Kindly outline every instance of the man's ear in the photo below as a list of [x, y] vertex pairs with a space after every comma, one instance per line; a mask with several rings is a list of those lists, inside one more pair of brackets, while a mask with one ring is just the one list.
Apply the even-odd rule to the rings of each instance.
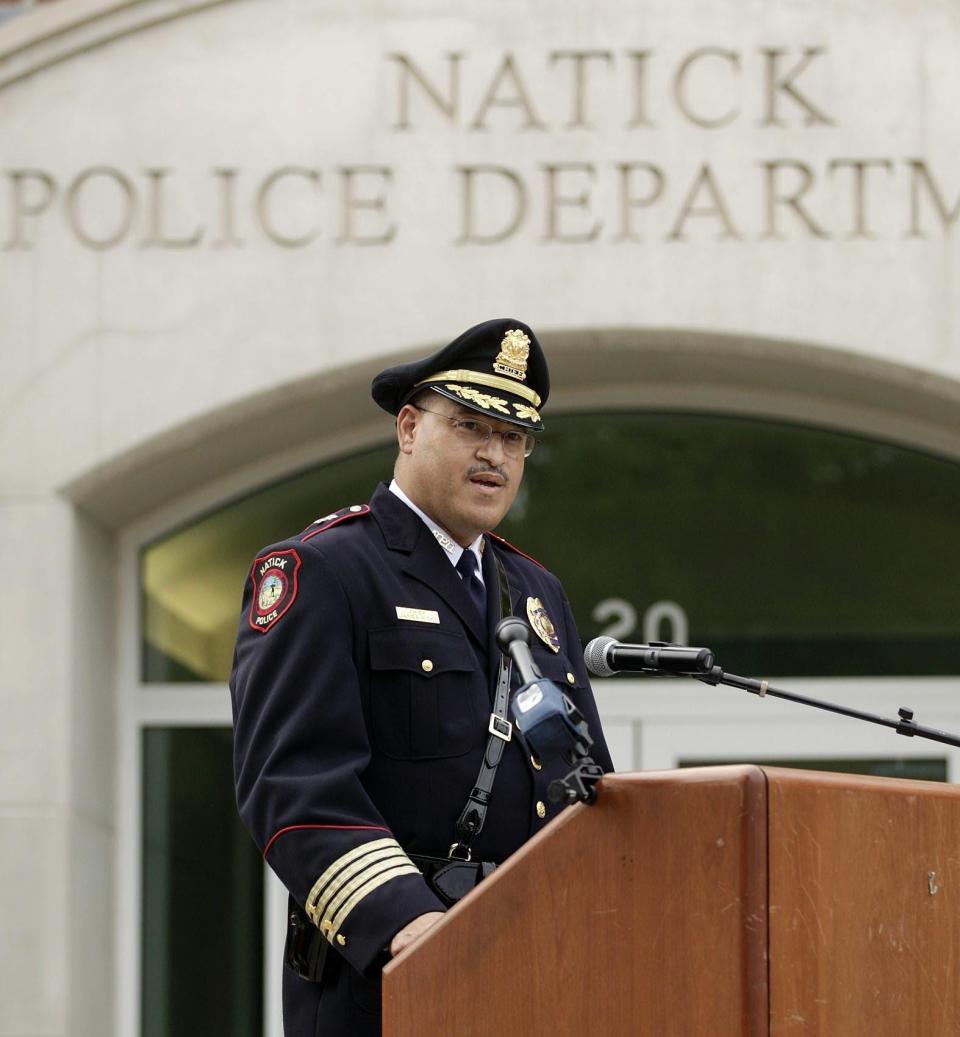
[[412, 452], [413, 446], [420, 420], [420, 412], [414, 406], [407, 404], [402, 407], [397, 416], [397, 433], [398, 445], [401, 453], [408, 454]]

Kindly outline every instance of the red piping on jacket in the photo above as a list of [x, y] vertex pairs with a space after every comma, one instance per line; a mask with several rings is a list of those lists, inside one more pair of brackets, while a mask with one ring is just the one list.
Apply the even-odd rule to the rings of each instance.
[[504, 546], [532, 562], [539, 567], [545, 569], [545, 566], [535, 558], [528, 554], [511, 543], [504, 538], [488, 530], [487, 535]]
[[344, 825], [303, 824], [290, 826], [280, 829], [270, 838], [263, 852], [263, 856], [266, 857], [274, 843], [279, 837], [289, 832], [299, 830], [323, 829], [346, 830], [365, 830], [390, 832], [390, 830], [383, 826]]
[[299, 542], [304, 543], [310, 540], [314, 536], [329, 529], [338, 524], [348, 519], [359, 517], [370, 513], [370, 509], [369, 505], [361, 505], [358, 511], [349, 511], [316, 528], [302, 534]]

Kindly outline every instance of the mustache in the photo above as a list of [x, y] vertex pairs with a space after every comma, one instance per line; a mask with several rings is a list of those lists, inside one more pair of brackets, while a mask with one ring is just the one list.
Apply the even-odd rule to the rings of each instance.
[[510, 483], [510, 478], [506, 471], [501, 467], [489, 465], [475, 465], [468, 468], [467, 478], [469, 479], [482, 474], [495, 474], [503, 479], [505, 485]]

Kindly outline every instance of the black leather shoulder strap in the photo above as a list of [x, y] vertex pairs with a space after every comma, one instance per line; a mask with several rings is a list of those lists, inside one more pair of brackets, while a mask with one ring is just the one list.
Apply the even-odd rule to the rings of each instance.
[[[512, 663], [502, 652], [493, 707], [488, 726], [489, 735], [478, 777], [455, 827], [456, 841], [450, 846], [449, 857], [469, 861], [471, 857], [471, 843], [482, 829], [490, 800], [497, 769], [506, 746], [513, 737], [513, 726], [508, 717], [508, 708]], [[498, 577], [501, 619], [509, 615], [512, 607], [510, 586], [502, 560], [494, 553]]]

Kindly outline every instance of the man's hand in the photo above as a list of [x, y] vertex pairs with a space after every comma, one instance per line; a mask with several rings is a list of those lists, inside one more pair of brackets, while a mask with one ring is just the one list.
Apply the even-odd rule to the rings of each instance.
[[397, 955], [443, 917], [443, 912], [428, 912], [416, 918], [409, 923], [394, 936], [390, 945], [390, 953], [393, 958]]

